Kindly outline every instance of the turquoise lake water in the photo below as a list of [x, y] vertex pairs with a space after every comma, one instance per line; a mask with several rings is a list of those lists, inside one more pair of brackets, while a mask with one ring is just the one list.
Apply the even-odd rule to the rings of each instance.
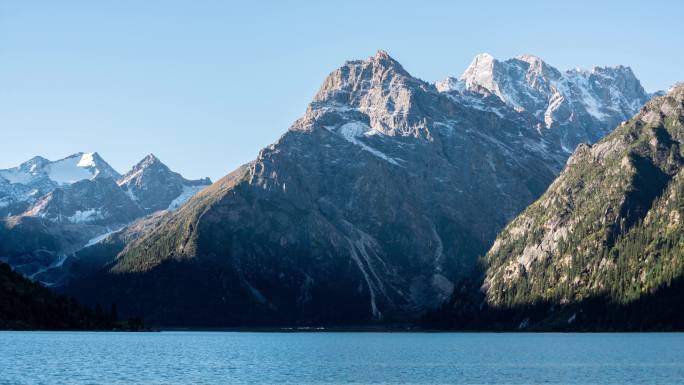
[[684, 334], [564, 334], [428, 333], [278, 333], [222, 332], [98, 333], [85, 332], [0, 332], [0, 384], [317, 384], [684, 384]]

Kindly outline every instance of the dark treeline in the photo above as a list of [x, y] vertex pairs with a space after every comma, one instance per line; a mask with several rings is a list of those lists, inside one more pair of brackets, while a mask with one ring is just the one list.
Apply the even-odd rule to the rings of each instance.
[[0, 263], [0, 329], [9, 330], [141, 330], [144, 326], [140, 319], [119, 320], [118, 314], [115, 304], [106, 310], [99, 305], [91, 308], [78, 303], [75, 299], [60, 295], [38, 283], [33, 282], [12, 270], [8, 264]]
[[609, 295], [592, 297], [579, 302], [562, 305], [547, 302], [525, 305], [495, 308], [488, 306], [475, 281], [464, 281], [451, 300], [437, 309], [427, 312], [417, 324], [423, 329], [448, 330], [507, 331], [519, 330], [524, 331], [684, 331], [684, 278], [677, 278], [652, 293], [626, 303], [617, 302]]

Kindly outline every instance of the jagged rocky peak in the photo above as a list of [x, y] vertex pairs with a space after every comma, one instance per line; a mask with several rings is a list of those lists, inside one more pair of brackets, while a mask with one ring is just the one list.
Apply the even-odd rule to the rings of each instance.
[[145, 212], [153, 212], [158, 210], [171, 209], [178, 207], [196, 192], [211, 184], [210, 178], [206, 178], [195, 180], [188, 180], [170, 169], [153, 154], [148, 154], [129, 171], [116, 182], [128, 195], [134, 201], [138, 203]]
[[478, 54], [459, 79], [451, 77], [435, 84], [440, 92], [461, 95], [468, 92], [478, 93], [485, 97], [494, 95], [533, 124], [552, 143], [569, 153], [580, 143], [597, 141], [616, 125], [636, 113], [653, 95], [646, 92], [630, 68], [625, 66], [605, 67], [595, 67], [590, 70], [574, 69], [562, 72], [535, 56], [527, 54], [503, 61], [498, 60], [489, 54]]
[[498, 60], [488, 53], [483, 53], [475, 56], [469, 65], [459, 78], [449, 77], [435, 84], [441, 92], [460, 91], [466, 89], [495, 94], [505, 101], [510, 103], [511, 99], [506, 96], [501, 82], [507, 82], [515, 78], [526, 78], [526, 81], [532, 83], [539, 82], [541, 76], [555, 79], [561, 76], [559, 71], [549, 65], [536, 55], [524, 54], [502, 62]]
[[657, 94], [662, 95], [661, 91], [650, 94], [646, 92], [630, 66], [617, 65], [612, 67], [600, 66], [594, 67], [590, 70], [575, 69], [567, 72], [575, 72], [581, 74], [592, 86], [593, 91], [597, 93], [602, 102], [606, 103], [608, 108], [618, 109], [622, 108], [631, 113], [635, 113], [644, 105], [643, 101]]
[[541, 109], [546, 99], [537, 94], [547, 94], [551, 92], [551, 81], [556, 80], [561, 76], [558, 70], [550, 66], [537, 56], [526, 54], [504, 61], [499, 61], [489, 54], [484, 53], [476, 56], [470, 65], [463, 73], [460, 79], [464, 84], [465, 88], [474, 91], [481, 91], [485, 90], [494, 94], [512, 107], [519, 111], [529, 110], [530, 108]]
[[152, 168], [161, 168], [163, 169], [167, 167], [157, 159], [153, 154], [149, 154], [140, 161], [133, 166], [130, 170], [123, 175], [116, 181], [119, 186], [126, 186], [134, 184], [140, 184], [144, 183], [143, 178], [148, 171]]
[[385, 66], [398, 66], [403, 72], [403, 66], [402, 68], [398, 61], [391, 57], [387, 51], [381, 49], [377, 51], [375, 55], [371, 57], [371, 59]]
[[315, 96], [305, 115], [293, 128], [297, 129], [310, 128], [315, 121], [333, 126], [343, 120], [363, 120], [365, 125], [377, 133], [393, 136], [429, 137], [429, 132], [421, 108], [422, 100], [426, 94], [434, 93], [434, 89], [431, 85], [411, 76], [402, 66], [385, 51], [380, 50], [373, 56], [365, 60], [349, 61], [328, 76]]
[[127, 185], [133, 183], [140, 183], [145, 182], [141, 179], [145, 176], [152, 176], [153, 173], [162, 174], [167, 174], [171, 176], [181, 178], [185, 184], [192, 185], [204, 185], [211, 184], [211, 180], [207, 177], [195, 180], [189, 180], [184, 178], [179, 174], [174, 172], [153, 154], [148, 154], [116, 182], [120, 185]]
[[[540, 97], [552, 97], [556, 92], [566, 99], [574, 99], [585, 104], [592, 102], [591, 97], [605, 95], [591, 95], [592, 91], [596, 93], [612, 93], [615, 98], [623, 94], [630, 107], [630, 113], [634, 114], [648, 99], [648, 95], [630, 68], [620, 65], [613, 67], [594, 67], [590, 70], [574, 69], [562, 72], [549, 65], [537, 56], [526, 54], [500, 62], [489, 54], [479, 54], [460, 78], [467, 88], [484, 88], [497, 95], [503, 100], [517, 107], [526, 108], [524, 94], [530, 91], [533, 101]], [[606, 105], [589, 106], [598, 109], [616, 107], [608, 103], [613, 100], [598, 100]], [[609, 90], [610, 86], [616, 89]]]
[[382, 85], [384, 80], [394, 80], [394, 77], [405, 78], [411, 77], [396, 60], [389, 56], [386, 52], [381, 50], [375, 55], [365, 60], [356, 60], [348, 61], [341, 67], [334, 71], [325, 79], [318, 92], [313, 98], [313, 102], [331, 101], [343, 103], [354, 101], [353, 97]]
[[134, 168], [140, 168], [149, 167], [155, 165], [159, 165], [164, 166], [161, 162], [154, 154], [150, 153], [141, 160]]
[[494, 69], [498, 61], [491, 55], [487, 53], [483, 53], [475, 56], [472, 62], [464, 72], [460, 78], [464, 83], [467, 88], [482, 87], [500, 96], [498, 92], [498, 86], [495, 82]]

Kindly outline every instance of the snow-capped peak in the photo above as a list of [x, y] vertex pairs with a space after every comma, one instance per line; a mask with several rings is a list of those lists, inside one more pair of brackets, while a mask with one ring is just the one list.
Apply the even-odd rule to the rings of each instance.
[[548, 132], [569, 148], [573, 148], [579, 143], [596, 141], [621, 121], [633, 115], [652, 96], [645, 91], [630, 68], [622, 65], [611, 67], [594, 67], [590, 70], [574, 69], [561, 72], [534, 55], [524, 54], [508, 60], [497, 60], [491, 54], [482, 53], [474, 58], [459, 80], [448, 78], [434, 84], [438, 91], [448, 93], [450, 97], [469, 102], [471, 106], [489, 105], [477, 100], [477, 94], [481, 94], [483, 98], [493, 94], [508, 106], [541, 128], [557, 128], [558, 133]]
[[134, 166], [132, 170], [139, 170], [152, 167], [158, 167], [167, 168], [167, 166], [158, 159], [155, 155], [150, 153], [146, 156]]
[[18, 166], [10, 169], [0, 170], [0, 175], [11, 183], [25, 184], [29, 185], [46, 179], [58, 185], [68, 185], [86, 179], [92, 179], [99, 176], [118, 178], [118, 173], [114, 170], [95, 152], [87, 153], [79, 152], [55, 161], [50, 161], [44, 158], [37, 156]]
[[97, 174], [97, 170], [94, 170], [95, 167], [92, 159], [92, 155], [88, 156], [84, 159], [85, 154], [81, 153], [78, 153], [63, 159], [53, 162], [46, 167], [46, 173], [51, 180], [61, 185], [74, 183], [81, 180], [94, 178]]
[[481, 86], [495, 93], [498, 87], [494, 80], [494, 67], [497, 60], [491, 55], [487, 53], [482, 53], [475, 56], [471, 63], [461, 76], [460, 79], [464, 81], [467, 88], [470, 88], [477, 85]]
[[150, 153], [142, 159], [140, 163], [150, 163], [161, 162], [154, 154]]
[[151, 212], [163, 209], [172, 209], [179, 206], [195, 193], [212, 183], [208, 178], [197, 180], [188, 180], [170, 169], [153, 154], [148, 154], [116, 182], [119, 187], [123, 189], [130, 199], [136, 202], [146, 211]]
[[94, 158], [95, 157], [93, 156], [97, 154], [92, 152], [90, 153], [83, 153], [80, 160], [77, 165], [79, 167], [95, 167], [96, 165]]
[[144, 173], [151, 168], [157, 168], [160, 172], [166, 174], [173, 172], [165, 165], [153, 154], [149, 154], [136, 164], [125, 174], [117, 180], [117, 185], [122, 186], [127, 185], [133, 183], [143, 177]]
[[471, 64], [471, 66], [479, 64], [485, 64], [490, 63], [496, 60], [493, 55], [485, 52], [483, 53], [477, 54], [474, 58]]

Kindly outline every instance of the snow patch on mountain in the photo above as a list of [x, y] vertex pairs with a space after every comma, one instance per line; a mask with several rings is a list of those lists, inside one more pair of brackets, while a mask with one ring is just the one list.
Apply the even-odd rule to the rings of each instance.
[[[579, 91], [579, 102], [585, 108], [587, 112], [598, 120], [602, 120], [607, 116], [600, 110], [607, 106], [602, 106], [591, 90], [591, 86], [590, 82], [591, 72], [580, 70], [572, 70], [567, 72], [561, 82], [563, 86], [559, 91], [568, 94], [572, 93], [571, 88]], [[608, 106], [612, 106], [610, 103]]]
[[121, 227], [115, 230], [106, 232], [91, 239], [85, 244], [83, 248], [89, 247], [98, 243], [99, 243], [109, 236], [120, 231], [126, 227]]
[[8, 169], [6, 170], [0, 170], [0, 175], [10, 183], [15, 184], [24, 184], [28, 183], [32, 180], [33, 176], [26, 172], [16, 169]]
[[4, 170], [0, 170], [0, 176], [12, 184], [22, 184], [27, 185], [51, 182], [58, 185], [63, 185], [72, 184], [81, 180], [92, 179], [100, 175], [112, 177], [119, 175], [95, 153], [77, 153], [56, 161], [49, 161], [41, 157], [36, 157], [16, 167]]
[[94, 153], [90, 152], [92, 153], [84, 153], [79, 161], [77, 165], [79, 167], [96, 167], [96, 164], [94, 158]]
[[92, 154], [88, 157], [84, 155], [80, 157], [76, 156], [69, 157], [58, 161], [56, 161], [49, 165], [46, 171], [49, 179], [61, 185], [74, 183], [81, 180], [94, 178], [97, 174], [92, 169], [94, 163], [92, 163]]
[[129, 189], [126, 189], [124, 190], [126, 194], [132, 201], [137, 202], [138, 200], [137, 196], [135, 195], [133, 191]]
[[200, 185], [196, 186], [183, 186], [182, 193], [169, 204], [167, 210], [174, 210], [180, 207], [198, 192], [208, 186], [206, 185]]
[[69, 222], [76, 223], [89, 223], [98, 220], [102, 219], [105, 217], [103, 213], [100, 209], [91, 208], [86, 210], [78, 210], [72, 215], [67, 218]]
[[376, 149], [369, 146], [360, 140], [363, 136], [370, 136], [378, 134], [366, 124], [361, 122], [356, 121], [352, 122], [346, 123], [338, 127], [333, 127], [325, 126], [329, 131], [338, 133], [342, 137], [349, 142], [360, 147], [364, 150], [372, 154], [377, 157], [397, 166], [401, 166], [395, 159]]
[[435, 86], [439, 92], [450, 92], [454, 91], [461, 92], [466, 89], [466, 85], [464, 81], [457, 79], [453, 77], [449, 77], [441, 81], [435, 82]]
[[455, 89], [447, 94], [449, 98], [462, 105], [475, 109], [483, 111], [492, 112], [501, 118], [505, 117], [501, 107], [506, 107], [504, 106], [500, 106], [489, 103], [484, 99], [482, 95], [467, 91], [460, 91]]
[[120, 179], [117, 182], [118, 185], [121, 186], [125, 185], [129, 183], [133, 180], [137, 178], [143, 173], [144, 170], [145, 169], [141, 168], [131, 173], [130, 172], [125, 175]]

